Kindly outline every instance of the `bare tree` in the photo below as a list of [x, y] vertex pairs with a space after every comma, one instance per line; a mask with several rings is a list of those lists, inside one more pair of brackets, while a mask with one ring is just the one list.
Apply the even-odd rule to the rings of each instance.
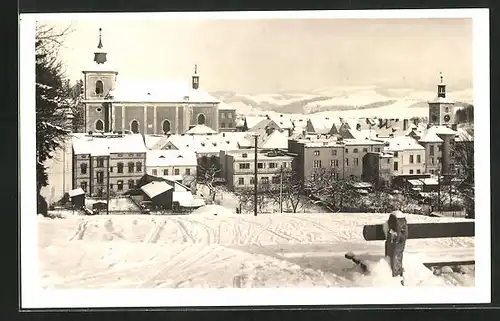
[[458, 187], [464, 197], [464, 207], [468, 217], [474, 218], [475, 207], [474, 178], [474, 131], [473, 127], [468, 127], [459, 132], [459, 136], [454, 143], [452, 149], [456, 167], [460, 170], [459, 176], [462, 180]]
[[342, 210], [346, 207], [352, 206], [357, 199], [349, 180], [342, 179], [338, 169], [334, 167], [328, 168], [314, 168], [311, 179], [306, 182], [306, 187], [312, 195], [318, 197], [323, 201], [329, 203], [336, 210]]
[[210, 195], [213, 201], [215, 201], [216, 195], [221, 191], [221, 186], [217, 184], [221, 170], [216, 164], [211, 164], [204, 166], [199, 166], [198, 171], [198, 183], [205, 185], [210, 191]]
[[300, 178], [299, 173], [291, 169], [287, 169], [280, 173], [282, 176], [282, 197], [281, 201], [288, 205], [291, 209], [293, 213], [297, 213], [310, 199], [305, 195], [304, 190], [304, 182]]

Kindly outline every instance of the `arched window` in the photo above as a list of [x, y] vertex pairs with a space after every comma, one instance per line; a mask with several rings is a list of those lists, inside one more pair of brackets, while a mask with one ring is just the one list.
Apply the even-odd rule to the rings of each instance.
[[197, 118], [197, 122], [200, 126], [201, 125], [205, 124], [205, 115], [203, 114], [199, 114]]
[[103, 93], [103, 82], [101, 80], [97, 80], [95, 86], [95, 93], [98, 95], [102, 95]]
[[103, 131], [104, 129], [104, 122], [100, 119], [98, 119], [95, 124], [95, 130], [98, 131]]
[[130, 130], [134, 133], [139, 133], [139, 124], [137, 120], [133, 120], [130, 124]]
[[171, 124], [169, 120], [165, 119], [162, 124], [162, 128], [163, 134], [166, 134], [171, 131]]

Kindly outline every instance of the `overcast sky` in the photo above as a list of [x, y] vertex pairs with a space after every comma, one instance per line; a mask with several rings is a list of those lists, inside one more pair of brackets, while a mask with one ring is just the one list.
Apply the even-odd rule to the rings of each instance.
[[375, 85], [433, 90], [438, 80], [439, 72], [443, 72], [450, 91], [472, 88], [472, 19], [431, 19], [341, 20], [337, 19], [269, 20], [175, 20], [137, 21], [95, 19], [50, 22], [58, 27], [72, 26], [73, 31], [66, 39], [59, 55], [66, 64], [67, 75], [74, 80], [82, 78], [81, 71], [92, 62], [94, 50], [98, 42], [98, 28], [103, 28], [103, 44], [109, 60], [119, 70], [119, 77], [149, 79], [180, 80], [189, 79], [196, 62], [199, 66], [201, 88], [208, 91], [225, 90], [246, 93], [269, 93], [291, 90], [308, 90], [320, 87], [360, 85]]

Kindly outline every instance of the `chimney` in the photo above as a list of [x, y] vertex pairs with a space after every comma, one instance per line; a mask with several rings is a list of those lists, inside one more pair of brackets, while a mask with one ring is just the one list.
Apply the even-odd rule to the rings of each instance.
[[408, 123], [409, 123], [408, 119], [404, 119], [403, 122], [403, 129], [405, 132], [408, 128]]

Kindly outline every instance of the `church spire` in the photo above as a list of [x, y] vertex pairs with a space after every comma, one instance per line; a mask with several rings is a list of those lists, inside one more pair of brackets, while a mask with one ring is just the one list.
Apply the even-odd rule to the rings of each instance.
[[106, 53], [102, 50], [103, 46], [102, 41], [102, 28], [99, 28], [99, 42], [97, 47], [98, 49], [94, 54], [94, 61], [98, 64], [104, 64], [107, 60]]
[[196, 90], [197, 89], [199, 88], [199, 76], [197, 72], [197, 64], [195, 64], [194, 67], [194, 73], [192, 77], [192, 88]]
[[438, 85], [438, 97], [445, 98], [446, 96], [446, 84], [443, 83], [443, 76], [441, 71], [440, 73], [440, 83]]

